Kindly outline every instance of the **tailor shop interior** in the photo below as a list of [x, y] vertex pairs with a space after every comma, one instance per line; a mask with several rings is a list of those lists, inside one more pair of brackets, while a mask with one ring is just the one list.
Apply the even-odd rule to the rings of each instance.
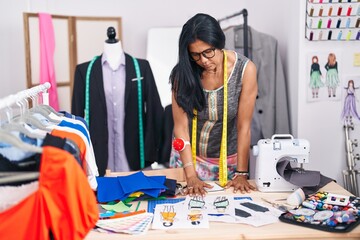
[[[155, 56], [143, 59], [128, 53], [123, 45], [120, 26], [108, 25], [103, 28], [102, 40], [97, 43], [101, 49], [98, 53], [71, 66], [71, 89], [68, 109], [62, 109], [64, 99], [59, 90], [62, 86], [55, 78], [54, 50], [57, 45], [53, 23], [56, 17], [45, 13], [25, 15], [38, 21], [39, 47], [36, 51], [39, 57], [39, 83], [33, 84], [31, 78], [27, 89], [3, 97], [0, 101], [1, 120], [0, 139], [0, 235], [2, 239], [82, 239], [95, 234], [102, 236], [119, 236], [119, 240], [134, 234], [146, 236], [158, 231], [177, 229], [177, 234], [181, 234], [182, 228], [195, 230], [211, 228], [216, 224], [233, 224], [234, 228], [246, 226], [260, 227], [278, 223], [297, 225], [299, 233], [304, 228], [311, 228], [321, 232], [352, 232], [360, 221], [358, 190], [354, 160], [360, 157], [354, 153], [355, 140], [350, 137], [354, 126], [352, 122], [360, 119], [353, 96], [359, 93], [360, 80], [354, 81], [346, 88], [348, 92], [344, 109], [344, 129], [349, 170], [344, 173], [346, 191], [342, 194], [321, 190], [334, 181], [333, 176], [324, 176], [319, 169], [307, 169], [311, 142], [291, 135], [288, 100], [287, 83], [279, 53], [278, 42], [274, 36], [256, 30], [247, 23], [247, 12], [245, 8], [240, 12], [215, 20], [219, 23], [239, 15], [245, 20], [240, 24], [221, 28], [225, 36], [225, 47], [232, 56], [237, 56], [236, 61], [252, 61], [257, 69], [258, 92], [252, 117], [249, 159], [245, 169], [236, 166], [237, 159], [232, 156], [208, 156], [206, 147], [212, 138], [217, 138], [219, 152], [229, 144], [222, 135], [231, 135], [225, 127], [220, 134], [212, 134], [210, 129], [216, 124], [223, 125], [231, 115], [223, 114], [222, 106], [217, 120], [207, 119], [202, 129], [196, 126], [197, 122], [189, 117], [189, 135], [175, 137], [170, 85], [170, 71], [165, 73], [167, 79], [159, 81], [162, 68], [157, 65]], [[314, 41], [320, 29], [312, 29], [318, 11], [338, 7], [329, 3], [321, 6], [315, 1], [309, 1], [311, 13], [307, 11], [307, 41]], [[199, 183], [189, 175], [207, 165], [213, 166], [207, 170], [216, 178], [205, 180], [204, 194], [198, 192]], [[216, 100], [219, 105], [227, 103], [224, 84], [214, 90], [203, 90], [208, 102]], [[210, 48], [189, 54], [190, 59], [197, 54], [201, 60], [209, 61], [222, 51], [209, 43]], [[311, 66], [311, 78], [313, 91], [323, 87], [319, 74], [320, 68], [317, 57]], [[234, 185], [227, 188], [227, 184], [235, 184], [239, 177], [256, 188], [248, 192], [239, 190], [234, 194]], [[337, 81], [337, 66], [329, 64], [328, 81]], [[348, 11], [347, 17], [342, 18], [360, 21], [357, 15]], [[174, 54], [178, 54], [177, 43], [181, 29], [179, 28], [173, 50]], [[268, 198], [274, 193], [282, 193], [283, 199]], [[353, 0], [353, 12], [359, 4]], [[182, 165], [181, 156], [189, 157]], [[149, 49], [153, 42], [149, 34]], [[257, 193], [265, 197], [259, 198], [254, 197]], [[326, 21], [331, 22], [331, 12]], [[175, 62], [169, 66], [169, 70], [175, 66]], [[314, 92], [312, 97], [317, 97], [318, 92]], [[167, 94], [168, 100], [162, 99]]]

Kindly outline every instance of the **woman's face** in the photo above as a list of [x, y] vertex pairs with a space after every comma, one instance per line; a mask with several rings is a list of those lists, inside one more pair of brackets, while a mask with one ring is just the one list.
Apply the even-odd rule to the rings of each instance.
[[196, 63], [207, 71], [210, 70], [215, 70], [219, 65], [221, 66], [223, 59], [223, 55], [221, 51], [221, 50], [215, 48], [207, 43], [204, 42], [200, 40], [197, 40], [193, 43], [192, 43], [187, 47], [193, 62], [194, 60]]

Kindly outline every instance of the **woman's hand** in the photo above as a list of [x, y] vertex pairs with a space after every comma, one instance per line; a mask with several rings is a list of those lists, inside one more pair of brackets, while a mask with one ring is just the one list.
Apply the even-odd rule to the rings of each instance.
[[213, 186], [202, 181], [196, 176], [192, 176], [187, 178], [187, 183], [186, 194], [190, 195], [191, 196], [196, 196], [200, 195], [203, 196], [208, 192], [203, 188], [212, 188]]
[[246, 176], [236, 175], [232, 180], [228, 182], [225, 188], [228, 188], [232, 186], [234, 189], [234, 193], [236, 193], [239, 189], [243, 195], [246, 192], [251, 192], [251, 190], [256, 190], [256, 188], [249, 183]]

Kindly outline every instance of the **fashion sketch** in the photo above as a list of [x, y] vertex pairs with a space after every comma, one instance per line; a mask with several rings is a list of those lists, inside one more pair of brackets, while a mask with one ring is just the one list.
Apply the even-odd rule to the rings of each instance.
[[321, 80], [322, 75], [318, 61], [318, 57], [317, 56], [313, 56], [312, 58], [312, 62], [310, 74], [310, 82], [309, 87], [311, 88], [312, 92], [312, 98], [318, 98], [319, 93], [319, 89], [324, 86], [324, 84]]
[[325, 85], [327, 86], [328, 90], [328, 97], [336, 97], [336, 89], [339, 85], [338, 66], [336, 59], [336, 55], [333, 53], [329, 53], [328, 57], [328, 61], [325, 66], [326, 71], [327, 69]]
[[352, 118], [356, 119], [360, 121], [360, 117], [357, 111], [356, 104], [357, 98], [356, 100], [355, 90], [358, 89], [359, 89], [359, 87], [355, 87], [354, 80], [349, 80], [347, 86], [348, 87], [345, 87], [347, 95], [346, 96], [344, 100], [344, 104], [343, 109], [341, 116], [342, 120], [346, 123], [350, 123], [352, 120]]
[[161, 216], [161, 219], [163, 223], [164, 228], [165, 227], [170, 227], [172, 226], [175, 219], [176, 213], [173, 205], [164, 205], [164, 207], [163, 211], [160, 212]]

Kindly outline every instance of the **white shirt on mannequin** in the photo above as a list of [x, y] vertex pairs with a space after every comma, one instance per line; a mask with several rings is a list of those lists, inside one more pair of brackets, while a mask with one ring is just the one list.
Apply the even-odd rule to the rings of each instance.
[[118, 67], [120, 63], [121, 55], [124, 54], [120, 40], [115, 43], [104, 43], [104, 54], [106, 55], [107, 59], [108, 62], [112, 70], [116, 70]]

